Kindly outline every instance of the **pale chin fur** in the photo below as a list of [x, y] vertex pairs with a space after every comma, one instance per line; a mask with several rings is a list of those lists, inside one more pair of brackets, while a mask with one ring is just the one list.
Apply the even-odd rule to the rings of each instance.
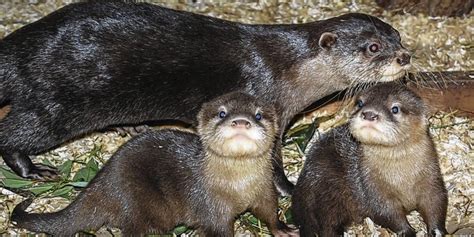
[[213, 146], [215, 146], [213, 150], [219, 153], [224, 156], [242, 156], [257, 155], [261, 153], [264, 149], [262, 142], [266, 139], [260, 128], [242, 129], [235, 129], [231, 127], [224, 127], [219, 132], [219, 143], [222, 144], [217, 147], [215, 143]]
[[410, 68], [411, 64], [410, 64], [403, 66], [399, 66], [396, 62], [392, 62], [384, 67], [382, 77], [380, 80], [380, 82], [387, 82], [396, 80], [404, 76], [407, 70]]
[[260, 130], [260, 129], [254, 127], [249, 129], [237, 129], [230, 127], [225, 127], [220, 129], [219, 134], [221, 138], [226, 139], [230, 139], [236, 136], [245, 136], [252, 140], [259, 140], [264, 139], [264, 136]]
[[385, 121], [370, 122], [362, 120], [358, 115], [357, 117], [351, 119], [350, 125], [350, 129], [351, 133], [356, 139], [362, 143], [367, 144], [375, 145], [394, 146], [399, 143], [399, 137], [395, 130], [389, 129], [389, 128], [395, 126]]
[[259, 152], [259, 148], [255, 141], [249, 139], [239, 138], [233, 138], [227, 139], [223, 142], [223, 146], [226, 149], [222, 149], [223, 155], [228, 156], [245, 156]]

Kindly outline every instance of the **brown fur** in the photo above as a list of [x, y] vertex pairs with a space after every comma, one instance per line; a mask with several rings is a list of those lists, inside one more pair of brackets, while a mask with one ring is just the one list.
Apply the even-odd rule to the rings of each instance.
[[11, 106], [7, 105], [9, 106], [3, 106], [3, 108], [0, 104], [0, 120], [6, 117], [7, 115], [11, 110]]
[[[12, 213], [12, 220], [21, 228], [58, 235], [72, 235], [81, 230], [94, 230], [103, 225], [120, 228], [125, 236], [149, 233], [166, 233], [179, 224], [184, 224], [196, 229], [199, 234], [206, 236], [234, 236], [233, 225], [236, 217], [244, 211], [249, 210], [264, 222], [272, 233], [279, 236], [293, 236], [297, 234], [277, 218], [277, 191], [272, 182], [273, 172], [271, 157], [274, 142], [278, 129], [274, 108], [257, 100], [253, 97], [242, 93], [231, 93], [204, 104], [199, 114], [198, 135], [177, 130], [163, 130], [145, 133], [135, 137], [119, 149], [76, 200], [63, 210], [55, 213], [33, 214], [24, 211], [30, 201], [19, 204]], [[255, 143], [255, 146], [249, 146], [238, 151], [228, 150], [225, 145], [240, 142]], [[218, 117], [223, 104], [228, 114], [223, 118]], [[238, 125], [242, 121], [248, 121], [248, 127]], [[262, 119], [256, 120], [256, 113], [262, 114]]]
[[[349, 123], [333, 130], [314, 145], [307, 155], [305, 166], [298, 181], [293, 199], [295, 220], [300, 224], [303, 237], [316, 235], [325, 236], [341, 235], [345, 227], [355, 222], [359, 222], [365, 217], [370, 217], [374, 222], [402, 235], [415, 236], [415, 232], [406, 219], [406, 215], [413, 210], [419, 211], [427, 225], [429, 235], [446, 232], [445, 225], [447, 202], [447, 193], [442, 178], [435, 148], [428, 131], [425, 106], [420, 98], [406, 88], [396, 83], [381, 84], [361, 93], [358, 97], [356, 107]], [[394, 105], [399, 107], [399, 112], [393, 112]], [[372, 114], [376, 116], [374, 120], [369, 119]]]

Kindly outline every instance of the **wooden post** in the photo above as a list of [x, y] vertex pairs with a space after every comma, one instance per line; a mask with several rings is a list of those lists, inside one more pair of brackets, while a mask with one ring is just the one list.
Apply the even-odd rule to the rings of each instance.
[[[421, 96], [428, 105], [429, 105], [432, 112], [441, 111], [452, 111], [456, 110], [458, 115], [465, 116], [474, 117], [474, 72], [440, 72], [436, 73], [429, 73], [429, 75], [421, 76], [423, 78], [428, 78], [422, 83], [415, 83], [412, 77], [407, 84], [407, 86]], [[409, 76], [414, 77], [414, 74]]]
[[[414, 74], [409, 74], [404, 80], [408, 87], [420, 95], [429, 106], [432, 113], [439, 111], [457, 111], [457, 115], [462, 116], [468, 116], [474, 119], [474, 72], [459, 72], [421, 72]], [[305, 113], [306, 115], [325, 116], [332, 115], [341, 109], [341, 103], [342, 95], [335, 98], [317, 102], [308, 108]]]
[[450, 16], [448, 17], [460, 16], [469, 14], [472, 10], [474, 4], [474, 0], [415, 0], [417, 1], [409, 0], [374, 0], [378, 5], [386, 10], [391, 11], [397, 13], [403, 13], [408, 12], [414, 14], [422, 13], [423, 14], [433, 16]]

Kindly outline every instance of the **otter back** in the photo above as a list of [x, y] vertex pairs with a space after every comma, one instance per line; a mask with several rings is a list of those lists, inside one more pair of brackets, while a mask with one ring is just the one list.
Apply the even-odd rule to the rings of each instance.
[[[10, 102], [11, 110], [0, 122], [0, 153], [10, 168], [23, 177], [38, 179], [56, 178], [56, 173], [50, 168], [33, 164], [28, 156], [44, 152], [82, 134], [113, 125], [133, 125], [151, 121], [173, 119], [196, 125], [195, 116], [203, 103], [226, 93], [240, 91], [255, 95], [278, 108], [279, 127], [286, 128], [293, 116], [318, 99], [361, 82], [374, 82], [394, 80], [402, 76], [410, 61], [410, 56], [401, 44], [398, 32], [386, 23], [372, 16], [352, 13], [321, 21], [296, 25], [246, 25], [181, 11], [177, 11], [143, 3], [127, 3], [118, 1], [92, 2], [71, 4], [5, 37], [0, 43], [0, 60], [9, 64], [0, 70], [0, 99]], [[274, 151], [276, 181], [282, 191], [289, 192], [292, 186], [284, 177], [279, 140]], [[277, 135], [282, 138], [284, 129]]]

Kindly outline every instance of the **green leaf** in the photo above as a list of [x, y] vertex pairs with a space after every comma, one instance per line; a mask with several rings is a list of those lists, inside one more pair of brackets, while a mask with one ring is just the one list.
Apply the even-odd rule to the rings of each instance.
[[188, 232], [188, 227], [184, 225], [179, 225], [181, 226], [177, 226], [173, 231], [173, 234], [178, 235], [178, 236], [186, 232], [187, 230]]
[[310, 126], [310, 124], [301, 124], [297, 126], [292, 128], [286, 133], [285, 137], [289, 138], [294, 137], [298, 137], [307, 130]]
[[56, 167], [47, 159], [43, 159], [42, 162], [42, 164], [52, 167]]
[[17, 175], [11, 171], [7, 168], [6, 167], [8, 166], [2, 166], [1, 168], [0, 166], [0, 171], [4, 177], [8, 179], [13, 179], [26, 180], [28, 179], [25, 179]]
[[92, 171], [94, 172], [94, 176], [98, 171], [99, 169], [98, 164], [94, 159], [90, 159], [86, 166], [87, 167]]
[[10, 179], [6, 178], [1, 180], [2, 184], [6, 187], [13, 188], [20, 188], [28, 186], [33, 184], [33, 181], [29, 180], [21, 179]]
[[308, 144], [315, 132], [317, 127], [318, 127], [317, 124], [320, 124], [315, 121], [314, 123], [300, 125], [296, 127], [291, 129], [286, 135], [284, 141], [284, 145], [289, 145], [287, 144], [295, 143], [301, 151], [302, 152], [304, 152]]
[[259, 221], [255, 216], [251, 215], [249, 217], [248, 215], [247, 221], [251, 224], [257, 226], [259, 225]]
[[68, 160], [58, 167], [59, 172], [61, 173], [64, 178], [68, 178], [71, 172], [73, 162], [72, 160]]
[[80, 181], [78, 182], [72, 182], [68, 184], [74, 186], [72, 187], [81, 188], [85, 188], [88, 184], [88, 182]]
[[36, 195], [38, 195], [46, 192], [51, 190], [57, 184], [55, 183], [45, 183], [47, 184], [42, 184], [32, 187], [28, 188], [28, 190], [32, 192]]
[[85, 165], [87, 166], [79, 170], [76, 174], [73, 179], [74, 182], [90, 182], [94, 176], [95, 176], [99, 169], [98, 166], [97, 162], [93, 159], [92, 159]]
[[89, 172], [87, 167], [85, 167], [76, 172], [75, 176], [73, 178], [73, 182], [81, 182], [85, 181], [85, 183], [88, 177], [88, 174]]
[[20, 188], [28, 186], [33, 184], [34, 182], [30, 180], [22, 178], [11, 171], [4, 166], [2, 166], [1, 168], [0, 166], [0, 171], [5, 178], [3, 178], [0, 180], [3, 185], [4, 186], [10, 188]]
[[50, 194], [53, 197], [65, 197], [67, 198], [72, 191], [73, 190], [73, 186], [65, 185], [67, 186], [63, 186], [63, 187], [56, 190]]
[[293, 217], [291, 209], [288, 210], [284, 213], [287, 224], [294, 224]]

